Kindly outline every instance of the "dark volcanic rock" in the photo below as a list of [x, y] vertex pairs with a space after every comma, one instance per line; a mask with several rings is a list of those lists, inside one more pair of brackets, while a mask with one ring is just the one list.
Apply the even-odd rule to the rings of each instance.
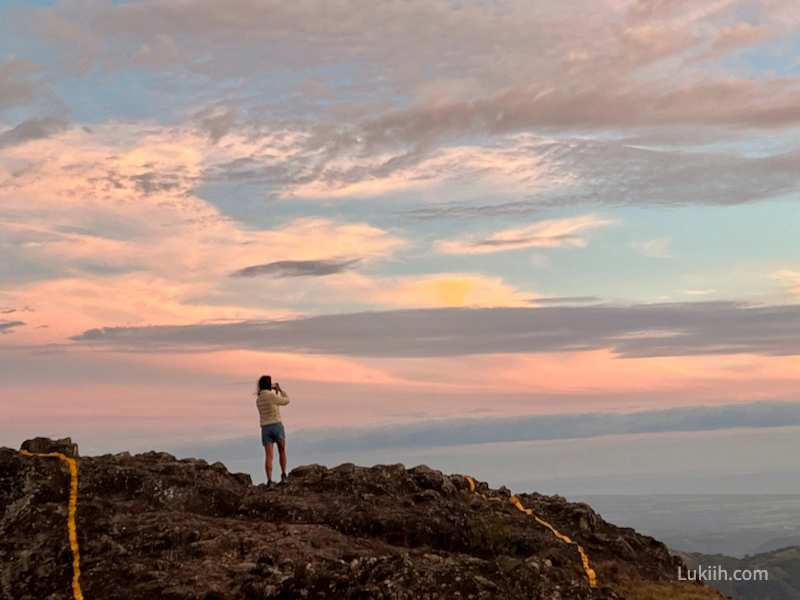
[[56, 440], [52, 440], [48, 438], [39, 437], [30, 440], [26, 440], [21, 446], [21, 450], [27, 451], [36, 454], [46, 454], [55, 452], [63, 454], [67, 457], [72, 458], [78, 458], [78, 448], [77, 444], [72, 443], [71, 438], [67, 438]]
[[[229, 473], [222, 464], [192, 459], [178, 460], [166, 453], [150, 452], [80, 458], [77, 527], [81, 556], [81, 584], [86, 599], [261, 600], [284, 598], [355, 599], [616, 599], [620, 581], [627, 579], [675, 580], [679, 563], [660, 542], [605, 522], [587, 506], [537, 494], [520, 494], [523, 505], [583, 546], [598, 576], [599, 586], [591, 590], [576, 547], [560, 541], [550, 531], [510, 504], [508, 489], [491, 490], [481, 481], [475, 494], [462, 475], [444, 475], [425, 466], [380, 465], [369, 468], [346, 464], [330, 469], [314, 464], [291, 471], [288, 484], [269, 492], [264, 485], [253, 486], [248, 475]], [[6, 447], [0, 450], [0, 592], [2, 600], [72, 599], [72, 558], [66, 526], [70, 476], [66, 465], [59, 459], [27, 456]], [[56, 442], [40, 439], [25, 443], [30, 452], [78, 452], [68, 439]]]

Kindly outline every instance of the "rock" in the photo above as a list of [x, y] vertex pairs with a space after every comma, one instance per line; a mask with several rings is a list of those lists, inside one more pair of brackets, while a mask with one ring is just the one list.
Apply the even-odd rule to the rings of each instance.
[[455, 493], [456, 489], [451, 480], [439, 471], [432, 469], [425, 465], [419, 465], [408, 470], [408, 473], [412, 475], [416, 483], [427, 490], [432, 490], [447, 495]]
[[573, 506], [574, 517], [577, 522], [580, 529], [585, 532], [593, 532], [596, 530], [598, 517], [590, 507], [583, 503], [578, 503]]
[[38, 437], [33, 439], [24, 441], [20, 450], [25, 450], [33, 454], [44, 454], [56, 452], [63, 454], [68, 457], [73, 458], [78, 458], [78, 445], [73, 443], [70, 437], [57, 440], [52, 440], [48, 438]]
[[[566, 544], [509, 502], [510, 489], [491, 490], [486, 482], [476, 481], [476, 488], [493, 501], [471, 492], [464, 476], [443, 474], [427, 466], [377, 465], [367, 468], [348, 463], [331, 469], [315, 464], [292, 469], [288, 484], [268, 492], [263, 485], [253, 486], [248, 474], [229, 473], [225, 465], [152, 452], [132, 456], [125, 452], [111, 456], [79, 458], [77, 528], [81, 554], [81, 583], [85, 598], [195, 600], [276, 600], [280, 598], [490, 599], [567, 598], [574, 600], [611, 600], [622, 596], [614, 588], [629, 579], [675, 580], [680, 559], [671, 556], [663, 543], [607, 523], [584, 504], [571, 504], [562, 498], [530, 494], [518, 495], [523, 505], [584, 547], [603, 585], [591, 590], [575, 544]], [[66, 525], [70, 475], [62, 461], [33, 459], [11, 449], [0, 447], [0, 598], [71, 599], [72, 558]], [[34, 439], [22, 445], [31, 452], [59, 452], [78, 457], [77, 446], [69, 440]]]
[[520, 567], [524, 562], [520, 560], [510, 556], [502, 555], [504, 556], [499, 556], [497, 560], [498, 566], [503, 573], [509, 574]]
[[498, 589], [498, 587], [495, 583], [491, 581], [486, 578], [479, 575], [476, 575], [474, 579], [481, 586], [493, 590]]
[[292, 479], [297, 478], [303, 478], [310, 482], [312, 481], [317, 482], [321, 481], [322, 479], [328, 471], [326, 467], [316, 464], [301, 466], [290, 471], [289, 475]]
[[537, 558], [538, 557], [529, 557], [524, 561], [526, 566], [538, 573], [541, 571], [541, 566]]

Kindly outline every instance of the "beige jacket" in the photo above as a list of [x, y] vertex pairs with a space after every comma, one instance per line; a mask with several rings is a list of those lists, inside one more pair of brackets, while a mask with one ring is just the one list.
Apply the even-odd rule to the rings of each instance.
[[256, 398], [256, 405], [259, 412], [260, 422], [260, 426], [263, 426], [281, 422], [281, 417], [279, 407], [285, 405], [289, 404], [290, 400], [288, 396], [285, 392], [281, 391], [280, 394], [274, 390], [262, 390]]

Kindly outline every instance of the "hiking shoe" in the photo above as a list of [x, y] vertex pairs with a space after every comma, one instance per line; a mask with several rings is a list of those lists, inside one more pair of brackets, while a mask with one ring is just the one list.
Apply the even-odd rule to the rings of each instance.
[[272, 490], [274, 489], [276, 485], [274, 481], [271, 480], [267, 482], [266, 486], [267, 490]]
[[288, 479], [288, 478], [286, 473], [282, 473], [280, 481], [281, 484], [283, 484], [287, 483]]

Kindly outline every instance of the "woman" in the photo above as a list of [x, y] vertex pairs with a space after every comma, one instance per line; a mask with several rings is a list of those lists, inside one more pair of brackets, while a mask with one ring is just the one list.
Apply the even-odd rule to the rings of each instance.
[[262, 443], [265, 449], [266, 457], [265, 465], [268, 489], [272, 489], [276, 486], [272, 479], [273, 455], [273, 442], [278, 445], [280, 465], [282, 473], [280, 483], [285, 483], [287, 478], [286, 470], [287, 466], [285, 447], [285, 433], [280, 414], [279, 406], [290, 404], [290, 400], [288, 396], [280, 387], [278, 383], [273, 386], [270, 375], [264, 375], [258, 380], [256, 404], [259, 412]]

